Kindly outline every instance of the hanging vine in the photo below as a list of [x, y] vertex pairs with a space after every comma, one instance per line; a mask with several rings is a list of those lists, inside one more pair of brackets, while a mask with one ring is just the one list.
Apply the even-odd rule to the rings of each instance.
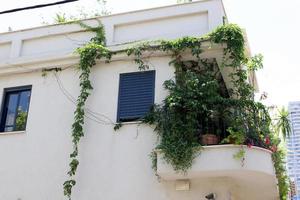
[[[236, 24], [227, 24], [217, 28], [212, 32], [201, 38], [189, 37], [182, 38], [170, 41], [160, 41], [159, 44], [152, 45], [148, 42], [132, 48], [127, 51], [127, 54], [136, 56], [134, 60], [140, 70], [148, 68], [143, 59], [143, 52], [156, 51], [160, 51], [170, 53], [173, 59], [170, 64], [174, 66], [175, 70], [176, 81], [172, 80], [168, 80], [163, 84], [169, 93], [161, 105], [155, 105], [145, 118], [143, 119], [144, 123], [154, 125], [159, 138], [159, 143], [156, 148], [151, 154], [154, 169], [156, 169], [155, 163], [157, 159], [156, 154], [157, 149], [163, 153], [163, 159], [172, 165], [175, 171], [180, 172], [185, 172], [192, 166], [194, 158], [201, 152], [201, 145], [198, 137], [199, 129], [205, 130], [205, 122], [201, 124], [201, 119], [205, 119], [209, 120], [213, 115], [220, 115], [219, 117], [223, 118], [227, 126], [224, 135], [223, 143], [244, 144], [250, 148], [253, 145], [269, 149], [274, 152], [272, 156], [278, 182], [280, 196], [281, 200], [285, 199], [289, 190], [288, 179], [284, 165], [284, 152], [279, 148], [280, 140], [273, 130], [273, 124], [267, 108], [262, 103], [254, 101], [254, 88], [248, 81], [249, 75], [262, 67], [262, 55], [256, 55], [250, 59], [245, 53], [245, 42], [243, 32]], [[236, 98], [231, 98], [221, 93], [216, 77], [216, 72], [211, 67], [211, 61], [201, 58], [202, 49], [200, 44], [209, 41], [215, 44], [223, 45], [224, 49], [223, 61], [220, 68], [228, 67], [233, 69], [230, 76], [233, 87], [228, 90], [230, 96], [234, 96]], [[183, 54], [189, 52], [194, 56], [195, 65], [191, 67], [191, 63], [183, 60]], [[198, 67], [202, 67], [201, 71]]]
[[[164, 159], [173, 166], [174, 170], [178, 172], [186, 172], [192, 165], [194, 158], [198, 155], [201, 148], [198, 135], [199, 131], [199, 121], [204, 118], [207, 119], [215, 112], [216, 105], [218, 105], [218, 110], [227, 108], [224, 107], [238, 102], [225, 96], [220, 91], [219, 84], [216, 78], [216, 70], [210, 60], [200, 58], [203, 51], [201, 44], [205, 41], [210, 41], [219, 44], [226, 44], [224, 51], [224, 65], [236, 69], [248, 61], [244, 53], [244, 37], [240, 27], [230, 24], [218, 28], [211, 33], [201, 38], [191, 37], [186, 37], [170, 41], [162, 41], [158, 44], [152, 45], [148, 43], [141, 44], [128, 50], [126, 54], [135, 56], [134, 60], [140, 69], [146, 70], [147, 66], [143, 60], [143, 52], [150, 51], [162, 51], [171, 54], [172, 58], [170, 64], [175, 67], [176, 81], [170, 80], [166, 81], [164, 85], [170, 94], [165, 98], [163, 105], [155, 105], [150, 113], [145, 117], [144, 122], [155, 126], [155, 130], [158, 134], [160, 138], [160, 143], [156, 148], [163, 152]], [[253, 94], [252, 88], [245, 84], [247, 76], [243, 70], [236, 76], [240, 79], [238, 87], [243, 86], [247, 86], [247, 94]], [[194, 61], [195, 65], [189, 68], [190, 62], [182, 61], [183, 54], [189, 52], [194, 56]], [[228, 62], [225, 57], [232, 59]], [[233, 82], [237, 81], [235, 77]], [[152, 158], [157, 159], [153, 156], [152, 152]], [[198, 71], [194, 70], [198, 67]]]
[[70, 156], [71, 160], [69, 164], [70, 169], [68, 172], [69, 180], [65, 181], [63, 185], [64, 189], [64, 195], [71, 199], [72, 191], [73, 187], [76, 185], [76, 181], [74, 177], [76, 173], [79, 163], [78, 157], [79, 153], [79, 144], [80, 140], [84, 135], [84, 131], [83, 127], [84, 123], [85, 109], [84, 111], [86, 101], [90, 94], [93, 88], [90, 79], [91, 68], [96, 64], [96, 60], [103, 58], [105, 58], [108, 63], [111, 58], [111, 53], [105, 46], [105, 38], [104, 29], [101, 24], [97, 27], [91, 27], [83, 24], [79, 24], [86, 28], [90, 31], [96, 32], [96, 37], [92, 38], [90, 42], [83, 47], [77, 49], [76, 51], [80, 56], [80, 60], [78, 69], [80, 72], [79, 79], [80, 93], [77, 99], [77, 103], [76, 108], [74, 114], [74, 121], [72, 125], [72, 136], [73, 150]]
[[[164, 153], [164, 158], [177, 172], [185, 172], [192, 166], [194, 158], [199, 154], [201, 147], [197, 133], [199, 129], [208, 130], [211, 116], [218, 115], [226, 120], [226, 124], [223, 128], [225, 140], [235, 144], [255, 145], [270, 149], [280, 144], [279, 139], [272, 134], [270, 117], [266, 107], [262, 104], [254, 101], [253, 96], [254, 89], [248, 82], [248, 74], [262, 66], [262, 56], [256, 56], [250, 59], [245, 53], [245, 43], [242, 30], [235, 24], [227, 24], [217, 28], [216, 30], [201, 38], [191, 37], [186, 37], [170, 41], [157, 41], [153, 43], [143, 43], [126, 50], [128, 56], [134, 56], [134, 61], [138, 66], [139, 70], [145, 70], [150, 67], [143, 58], [143, 52], [160, 51], [171, 54], [172, 59], [169, 64], [174, 66], [176, 80], [167, 80], [163, 85], [170, 93], [161, 105], [155, 105], [142, 122], [154, 125], [159, 138], [158, 148]], [[79, 23], [84, 28], [90, 31], [96, 32], [96, 37], [92, 38], [90, 42], [76, 51], [80, 56], [79, 70], [80, 94], [77, 99], [77, 105], [74, 114], [74, 121], [72, 125], [72, 133], [73, 151], [70, 155], [71, 160], [69, 164], [70, 169], [68, 173], [69, 178], [64, 184], [64, 194], [71, 200], [72, 190], [76, 183], [75, 176], [79, 163], [78, 159], [80, 139], [84, 136], [84, 112], [85, 103], [93, 88], [89, 79], [91, 68], [96, 64], [96, 60], [104, 58], [108, 61], [115, 52], [110, 52], [105, 46], [104, 26], [92, 27]], [[215, 66], [215, 61], [201, 58], [202, 48], [202, 42], [209, 42], [225, 46], [222, 66], [234, 69], [230, 76], [233, 88], [226, 93], [220, 86], [220, 71]], [[288, 190], [288, 185], [283, 166], [282, 152], [272, 149], [276, 172], [279, 183], [281, 200], [285, 196]], [[189, 61], [183, 60], [183, 54], [191, 54], [194, 58]], [[156, 158], [155, 150], [151, 155], [155, 169]], [[270, 138], [270, 142], [266, 145], [265, 138]], [[120, 128], [122, 124], [117, 124], [116, 129]], [[201, 118], [208, 119], [199, 123]], [[229, 98], [233, 96], [238, 98]], [[243, 138], [238, 140], [234, 138]]]

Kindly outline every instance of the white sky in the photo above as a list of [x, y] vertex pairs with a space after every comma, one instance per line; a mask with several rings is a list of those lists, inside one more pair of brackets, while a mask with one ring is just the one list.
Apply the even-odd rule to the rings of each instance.
[[[251, 49], [253, 54], [260, 53], [264, 54], [264, 69], [258, 72], [258, 79], [260, 87], [260, 92], [266, 91], [269, 94], [268, 103], [280, 105], [287, 105], [288, 101], [300, 100], [300, 66], [297, 59], [300, 53], [298, 49], [300, 46], [300, 0], [224, 0], [227, 13], [230, 22], [235, 23], [246, 29]], [[0, 32], [6, 32], [9, 26], [14, 30], [36, 26], [39, 26], [43, 20], [49, 22], [58, 10], [75, 15], [78, 9], [83, 6], [91, 10], [96, 9], [96, 0], [80, 0], [79, 2], [71, 3], [60, 6], [56, 6], [10, 14], [0, 15]], [[107, 8], [113, 13], [172, 4], [177, 0], [108, 0]], [[0, 0], [0, 11], [4, 10], [31, 5], [58, 1], [56, 0], [8, 0], [10, 1]]]

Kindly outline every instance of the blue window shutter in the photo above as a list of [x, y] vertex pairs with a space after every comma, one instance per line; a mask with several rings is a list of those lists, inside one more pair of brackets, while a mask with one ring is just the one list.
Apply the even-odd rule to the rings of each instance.
[[119, 93], [118, 108], [117, 121], [121, 122], [127, 121], [131, 121], [139, 119], [145, 116], [145, 114], [149, 111], [150, 107], [154, 104], [155, 75], [155, 71], [145, 71], [141, 72], [128, 73], [120, 74], [119, 87]]

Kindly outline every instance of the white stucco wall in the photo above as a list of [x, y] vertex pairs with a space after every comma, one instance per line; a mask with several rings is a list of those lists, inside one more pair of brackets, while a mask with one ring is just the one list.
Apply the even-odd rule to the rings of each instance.
[[[61, 91], [54, 75], [50, 72], [46, 77], [42, 77], [41, 72], [7, 76], [0, 79], [0, 97], [3, 88], [26, 85], [32, 85], [32, 93], [26, 132], [14, 134], [0, 135], [0, 199], [15, 200], [64, 199], [62, 185], [67, 178], [66, 173], [68, 169], [68, 157], [71, 150], [71, 124], [73, 120], [73, 112], [75, 107], [64, 95]], [[87, 119], [85, 127], [86, 136], [82, 140], [80, 147], [80, 164], [77, 178], [78, 184], [74, 189], [74, 200], [91, 199], [105, 199], [112, 200], [127, 199], [138, 200], [142, 199], [173, 200], [187, 199], [196, 200], [200, 199], [210, 192], [215, 192], [219, 195], [219, 199], [228, 199], [229, 190], [233, 188], [228, 179], [191, 180], [191, 191], [175, 191], [175, 181], [158, 181], [151, 167], [151, 162], [149, 155], [156, 143], [156, 137], [151, 127], [135, 124], [127, 124], [115, 133], [112, 125], [101, 125]], [[94, 87], [93, 93], [89, 99], [87, 105], [91, 110], [105, 115], [114, 121], [116, 120], [119, 77], [119, 73], [137, 71], [137, 66], [131, 61], [126, 62], [122, 61], [109, 64], [99, 64], [93, 68], [91, 79]], [[168, 65], [170, 58], [166, 57], [159, 57], [150, 59], [156, 71], [155, 96], [155, 102], [159, 103], [167, 93], [162, 86], [164, 80], [173, 78], [173, 68]], [[71, 68], [58, 73], [63, 85], [75, 98], [78, 94], [78, 74], [75, 69]]]
[[[1, 160], [0, 171], [1, 176], [0, 183], [0, 199], [12, 200], [21, 199], [62, 199], [62, 184], [66, 178], [66, 173], [68, 169], [68, 156], [71, 150], [71, 143], [70, 130], [75, 106], [61, 92], [53, 74], [49, 74], [44, 79], [39, 72], [4, 77], [0, 78], [1, 93], [3, 88], [26, 85], [32, 85], [32, 93], [26, 133], [0, 135], [0, 156]], [[76, 199], [96, 199], [101, 197], [107, 199], [120, 199], [125, 196], [129, 199], [139, 199], [149, 190], [149, 186], [153, 187], [154, 191], [160, 188], [151, 167], [151, 162], [148, 155], [155, 144], [155, 135], [150, 127], [140, 126], [137, 130], [137, 124], [124, 125], [119, 131], [115, 132], [112, 125], [101, 125], [87, 119], [85, 128], [86, 136], [82, 141], [80, 152], [80, 165], [78, 173], [78, 189], [75, 193]], [[89, 108], [95, 112], [104, 114], [115, 122], [117, 110], [117, 106], [119, 74], [126, 72], [137, 71], [136, 65], [131, 62], [115, 62], [110, 64], [98, 65], [93, 69], [91, 80], [95, 89], [87, 104]], [[173, 76], [172, 69], [168, 64], [169, 58], [157, 58], [152, 61], [156, 71], [156, 86], [155, 101], [159, 102], [167, 92], [162, 89], [163, 81]], [[68, 69], [58, 74], [64, 86], [75, 98], [78, 94], [78, 73], [73, 69]], [[156, 191], [157, 195], [161, 194]]]
[[[26, 132], [0, 134], [0, 200], [55, 200], [66, 199], [63, 195], [63, 183], [67, 178], [69, 155], [72, 149], [71, 136], [71, 127], [75, 105], [63, 93], [54, 74], [50, 72], [46, 77], [42, 77], [42, 68], [62, 67], [64, 71], [56, 73], [66, 91], [76, 98], [79, 93], [78, 74], [74, 67], [78, 62], [78, 56], [72, 53], [76, 47], [81, 46], [91, 38], [93, 34], [85, 31], [77, 24], [49, 26], [0, 34], [0, 97], [2, 97], [4, 88], [28, 85], [33, 85]], [[101, 124], [86, 118], [85, 131], [86, 135], [82, 140], [80, 146], [80, 163], [76, 179], [78, 183], [74, 188], [74, 200], [98, 199], [113, 200], [129, 199], [134, 200], [180, 200], [184, 199], [195, 200], [203, 200], [205, 195], [214, 192], [218, 195], [217, 200], [234, 200], [230, 191], [242, 191], [228, 177], [214, 178], [191, 179], [191, 187], [189, 191], [175, 191], [175, 181], [158, 181], [151, 167], [151, 161], [149, 154], [157, 143], [157, 138], [151, 127], [134, 123], [125, 124], [121, 129], [115, 132], [112, 124]], [[146, 39], [148, 40], [162, 38], [168, 39], [190, 35], [195, 36], [200, 36], [222, 24], [222, 19], [225, 14], [221, 0], [201, 0], [203, 1], [108, 16], [100, 19], [105, 27], [108, 47], [112, 49], [119, 49], [119, 44]], [[87, 103], [87, 107], [94, 112], [107, 116], [113, 123], [116, 121], [119, 80], [119, 73], [139, 71], [133, 61], [123, 56], [118, 57], [109, 64], [99, 63], [93, 67], [91, 78], [94, 89]], [[169, 65], [170, 57], [166, 55], [157, 55], [150, 59], [151, 70], [156, 70], [155, 95], [155, 102], [160, 103], [167, 93], [162, 86], [164, 81], [173, 77], [174, 68]], [[207, 57], [215, 57], [222, 54], [221, 50], [209, 49], [203, 54]], [[97, 21], [93, 19], [84, 22], [96, 26]]]

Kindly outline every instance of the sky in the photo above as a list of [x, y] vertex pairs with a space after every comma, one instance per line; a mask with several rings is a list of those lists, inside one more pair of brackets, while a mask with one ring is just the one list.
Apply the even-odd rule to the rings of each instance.
[[[269, 95], [265, 103], [277, 105], [287, 105], [289, 101], [293, 101], [300, 100], [300, 64], [298, 64], [300, 41], [300, 11], [300, 1], [296, 0], [223, 0], [229, 22], [239, 24], [247, 33], [249, 42], [251, 49], [253, 55], [260, 53], [264, 55], [264, 68], [257, 73], [260, 91], [260, 93], [265, 92]], [[60, 6], [56, 6], [27, 11], [17, 12], [18, 13], [0, 15], [0, 32], [6, 32], [9, 26], [13, 30], [39, 26], [44, 22], [51, 22], [58, 11], [67, 13], [75, 16], [79, 9], [96, 10], [98, 5], [95, 0], [80, 0], [77, 2], [71, 3]], [[166, 5], [174, 4], [177, 0], [107, 0], [107, 9], [113, 13], [116, 13]], [[10, 0], [8, 1], [0, 0], [0, 11], [37, 4], [53, 2], [58, 0]]]

